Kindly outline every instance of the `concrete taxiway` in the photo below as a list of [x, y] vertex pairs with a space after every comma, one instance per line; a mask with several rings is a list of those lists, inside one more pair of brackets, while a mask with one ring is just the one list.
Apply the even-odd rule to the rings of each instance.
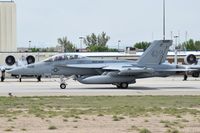
[[79, 82], [71, 80], [68, 80], [68, 84], [67, 89], [63, 90], [62, 91], [59, 87], [59, 79], [42, 79], [42, 82], [37, 82], [36, 79], [23, 79], [23, 82], [18, 82], [18, 80], [16, 79], [8, 79], [7, 78], [5, 82], [0, 82], [0, 96], [8, 96], [8, 93], [12, 93], [15, 96], [57, 96], [61, 95], [74, 96], [90, 96], [109, 95], [113, 96], [128, 95], [200, 95], [200, 78], [195, 79], [190, 77], [187, 81], [182, 81], [183, 77], [169, 77], [167, 78], [155, 78], [143, 79], [137, 80], [137, 84], [133, 84], [127, 89], [117, 89], [115, 86], [111, 85], [88, 85], [80, 84]]

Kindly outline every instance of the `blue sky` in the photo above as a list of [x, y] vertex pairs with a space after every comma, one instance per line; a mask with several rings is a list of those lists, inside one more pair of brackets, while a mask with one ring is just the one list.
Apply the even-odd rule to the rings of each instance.
[[[57, 46], [57, 38], [67, 36], [69, 40], [80, 46], [80, 42], [79, 37], [88, 35], [92, 33], [98, 34], [104, 31], [111, 37], [110, 41], [108, 43], [109, 47], [117, 47], [117, 41], [121, 40], [120, 47], [131, 46], [136, 42], [141, 41], [151, 41], [154, 39], [162, 39], [162, 0], [15, 0], [17, 7], [17, 46], [28, 46], [28, 40], [32, 41], [32, 46], [41, 47]], [[166, 0], [166, 28], [167, 28], [166, 32], [167, 38], [171, 39], [171, 31], [173, 31], [174, 35], [180, 34], [180, 42], [185, 41], [185, 32], [188, 31], [188, 38], [200, 39], [200, 19], [199, 15], [200, 11], [199, 4], [200, 6], [200, 0]]]

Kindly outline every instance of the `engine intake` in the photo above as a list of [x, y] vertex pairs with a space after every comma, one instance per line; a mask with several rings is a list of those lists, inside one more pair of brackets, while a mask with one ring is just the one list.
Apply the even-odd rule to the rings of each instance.
[[187, 55], [184, 59], [184, 63], [188, 65], [195, 64], [197, 63], [197, 59], [195, 55], [191, 54], [189, 55]]
[[32, 64], [35, 63], [35, 57], [31, 55], [30, 55], [26, 57], [26, 60], [28, 64]]
[[11, 66], [15, 64], [16, 62], [15, 57], [11, 55], [10, 55], [6, 57], [5, 62], [8, 66]]

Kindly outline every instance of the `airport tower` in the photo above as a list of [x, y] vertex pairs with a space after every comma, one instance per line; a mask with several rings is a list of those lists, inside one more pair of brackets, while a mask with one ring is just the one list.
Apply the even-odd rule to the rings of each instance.
[[0, 1], [0, 52], [12, 52], [17, 51], [16, 48], [16, 6], [15, 2], [11, 1]]

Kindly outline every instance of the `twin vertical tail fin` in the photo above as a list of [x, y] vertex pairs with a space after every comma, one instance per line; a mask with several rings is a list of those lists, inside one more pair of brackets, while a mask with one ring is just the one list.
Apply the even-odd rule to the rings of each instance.
[[172, 40], [155, 40], [157, 41], [153, 41], [151, 44], [146, 50], [143, 54], [139, 59], [137, 62], [139, 65], [158, 65], [164, 63], [166, 60], [167, 54], [169, 50], [169, 48], [172, 44]]

